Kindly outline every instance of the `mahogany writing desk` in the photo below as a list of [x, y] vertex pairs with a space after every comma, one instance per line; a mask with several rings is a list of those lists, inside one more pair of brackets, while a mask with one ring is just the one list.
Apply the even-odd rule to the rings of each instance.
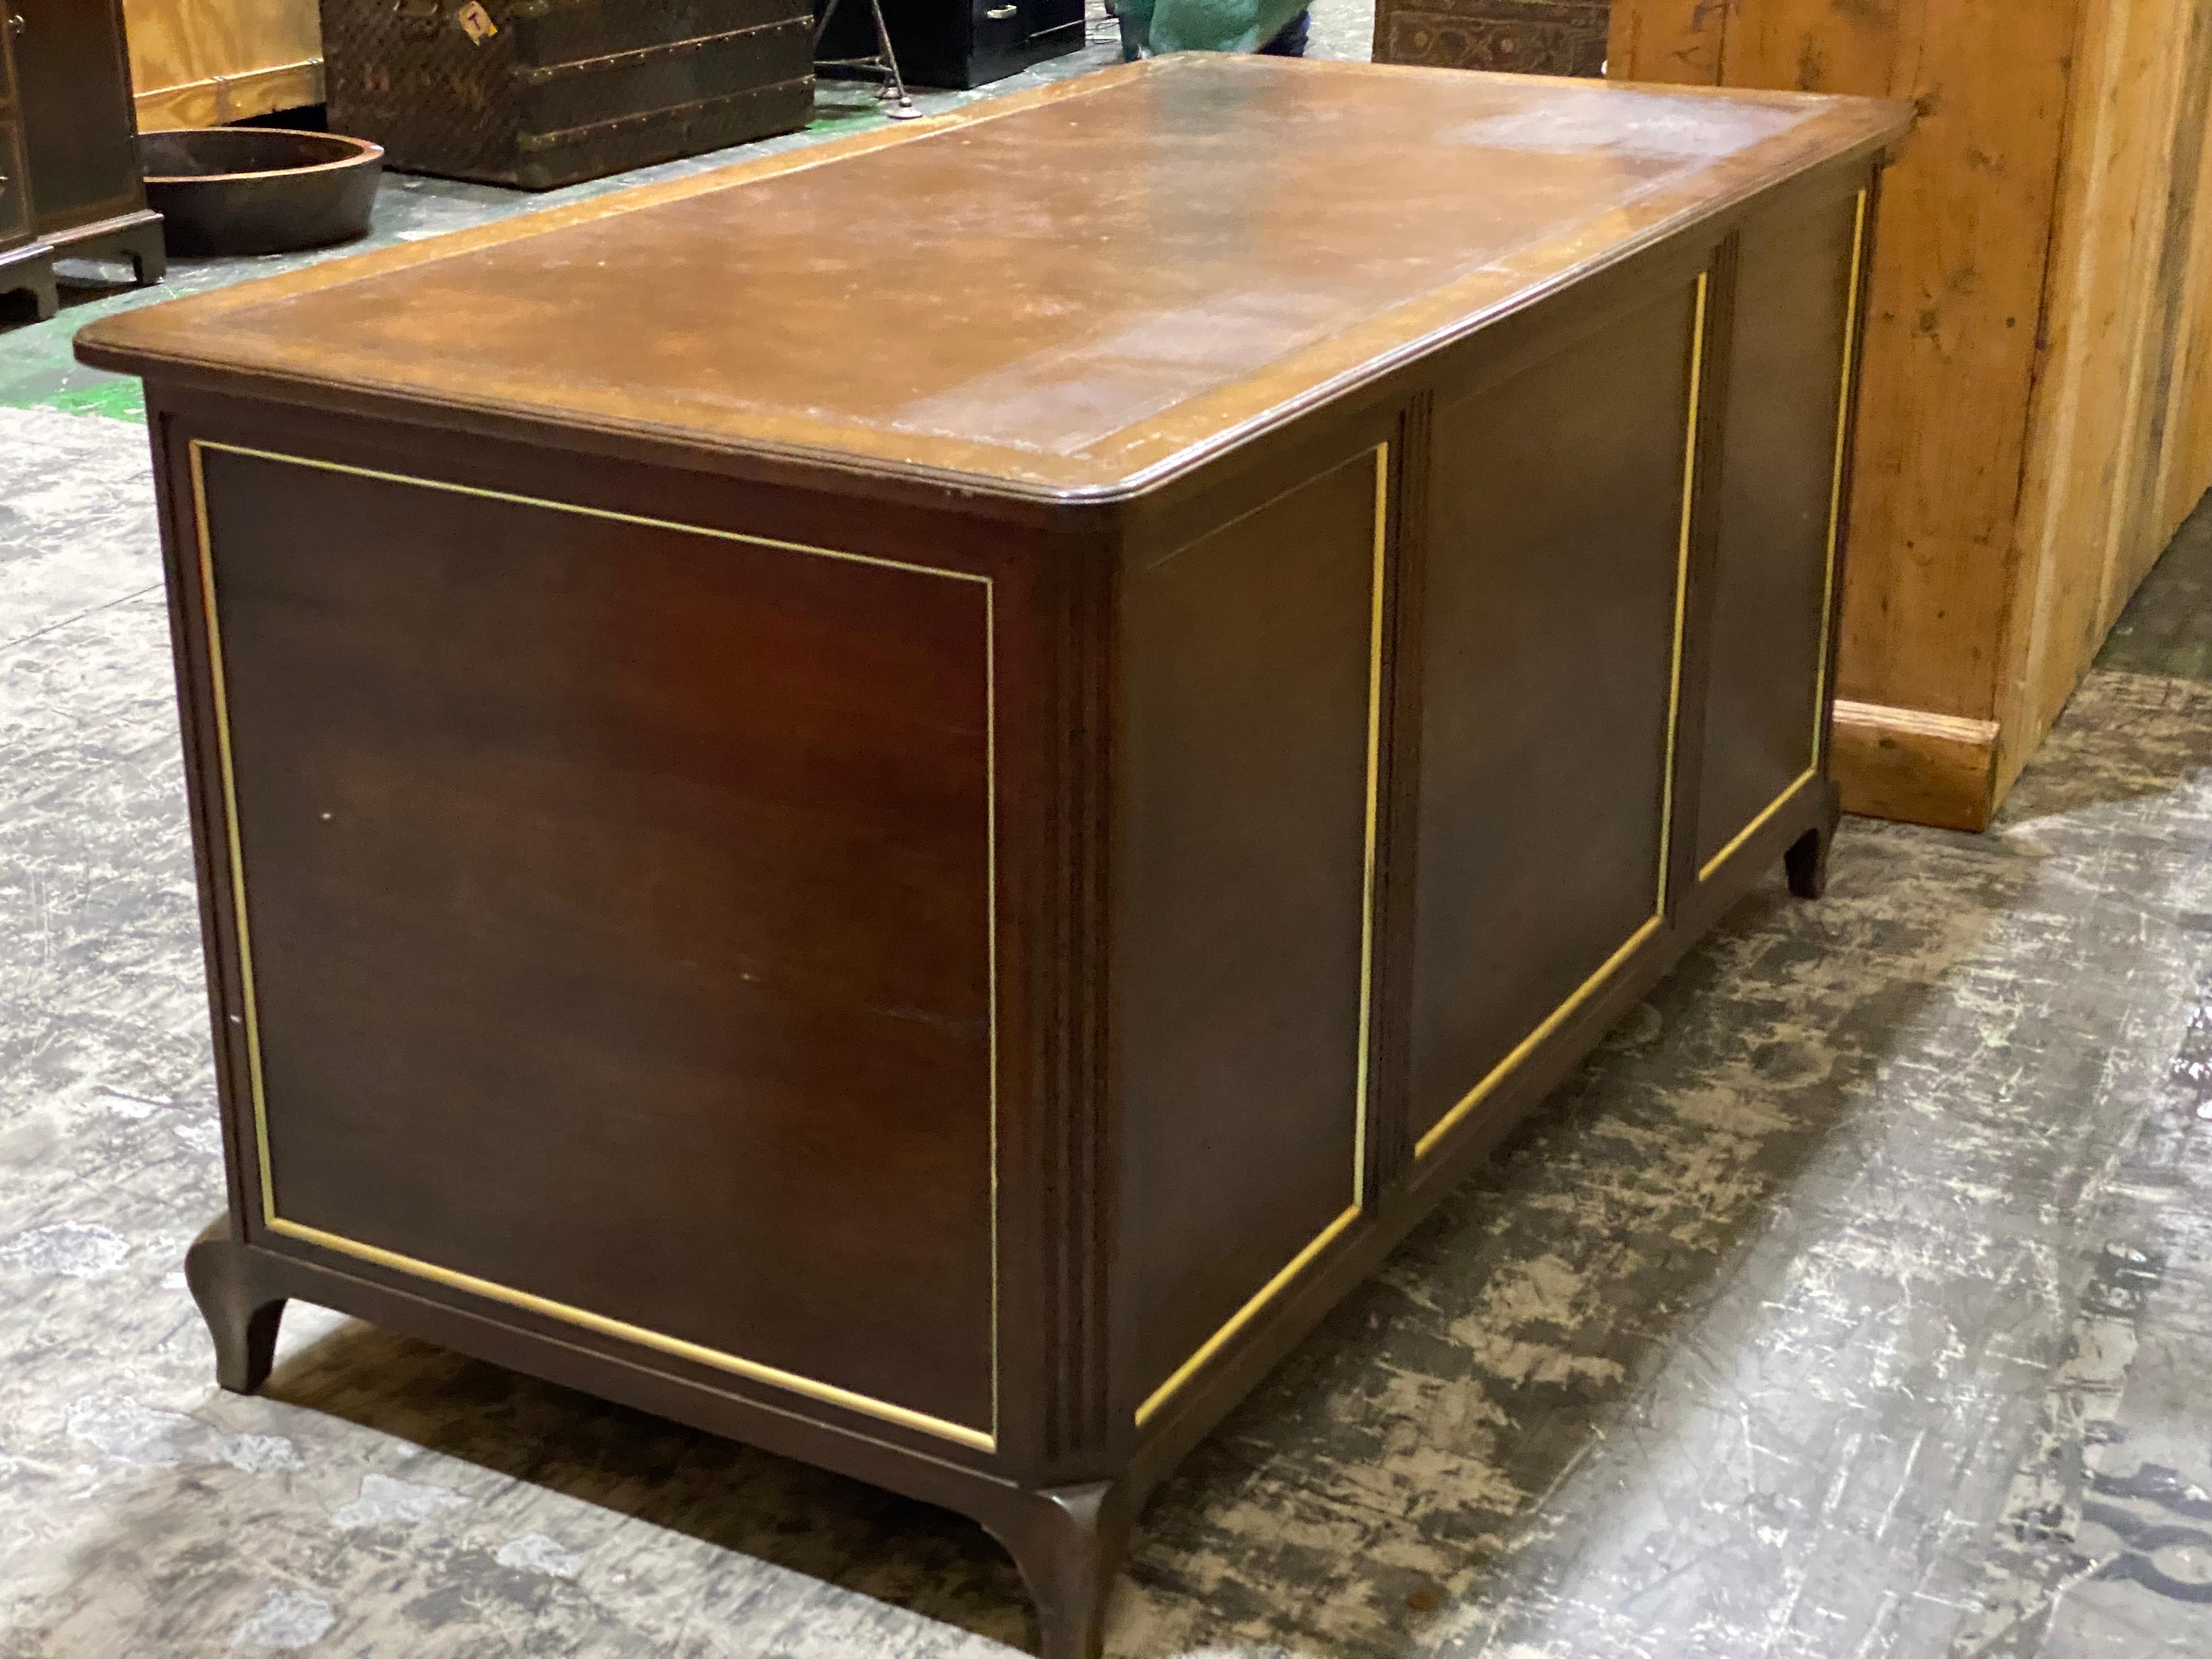
[[1878, 167], [1905, 118], [1893, 105], [1780, 94], [1682, 93], [1341, 64], [1214, 58], [1158, 59], [897, 130], [99, 321], [79, 352], [148, 380], [229, 1157], [230, 1214], [190, 1256], [227, 1387], [260, 1382], [284, 1298], [302, 1297], [970, 1512], [1012, 1548], [1035, 1591], [1048, 1659], [1095, 1654], [1104, 1589], [1139, 1498], [1776, 859], [1815, 892], [1836, 809], [1824, 762], [1856, 328]]

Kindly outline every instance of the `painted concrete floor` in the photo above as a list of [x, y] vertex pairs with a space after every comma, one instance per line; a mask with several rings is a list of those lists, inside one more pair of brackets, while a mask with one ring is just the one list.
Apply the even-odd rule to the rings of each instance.
[[[1850, 820], [1826, 902], [1800, 905], [1771, 881], [1622, 1026], [1580, 1076], [1195, 1455], [1144, 1514], [1109, 1634], [1115, 1659], [2116, 1659], [2212, 1653], [2212, 506], [2154, 574], [1993, 834], [1978, 838]], [[179, 1269], [184, 1248], [222, 1197], [204, 994], [144, 439], [125, 390], [63, 368], [66, 331], [113, 296], [1, 339], [0, 645], [0, 1659], [185, 1659], [275, 1652], [401, 1659], [538, 1655], [590, 1659], [987, 1659], [1033, 1644], [1022, 1587], [995, 1546], [957, 1516], [296, 1306], [265, 1398], [222, 1395]], [[395, 180], [379, 236], [416, 234], [518, 209], [501, 192]], [[198, 266], [176, 289], [233, 279], [235, 267]]]

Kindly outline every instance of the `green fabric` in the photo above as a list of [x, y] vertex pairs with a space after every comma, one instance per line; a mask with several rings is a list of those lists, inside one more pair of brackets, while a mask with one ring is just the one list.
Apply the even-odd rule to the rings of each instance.
[[1275, 36], [1308, 7], [1310, 0], [1117, 0], [1116, 15], [1121, 27], [1125, 58], [1182, 51], [1253, 52]]

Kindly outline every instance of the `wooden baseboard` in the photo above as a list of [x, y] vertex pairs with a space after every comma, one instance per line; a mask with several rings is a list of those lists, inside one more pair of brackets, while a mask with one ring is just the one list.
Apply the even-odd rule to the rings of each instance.
[[1998, 723], [1905, 708], [1838, 700], [1835, 710], [1831, 763], [1845, 811], [1948, 829], [1978, 831], [1986, 827], [1996, 805], [1995, 784], [1999, 732]]
[[323, 60], [318, 58], [229, 76], [224, 76], [141, 92], [134, 99], [137, 124], [141, 132], [219, 125], [273, 112], [321, 103], [325, 96]]

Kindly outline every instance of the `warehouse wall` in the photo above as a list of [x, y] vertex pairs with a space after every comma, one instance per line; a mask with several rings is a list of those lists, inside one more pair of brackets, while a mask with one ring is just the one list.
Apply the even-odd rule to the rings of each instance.
[[222, 124], [276, 110], [320, 102], [323, 94], [318, 0], [123, 0], [139, 125], [142, 131]]
[[1872, 94], [1913, 100], [1920, 118], [1886, 184], [1870, 309], [1840, 667], [1836, 767], [1850, 807], [1887, 816], [1979, 829], [2026, 763], [2136, 585], [2212, 477], [2212, 392], [2207, 386], [2212, 267], [2204, 233], [2206, 107], [2212, 84], [2212, 0], [2036, 0], [1998, 9], [1965, 0], [1616, 0], [1609, 70], [1618, 78]]

